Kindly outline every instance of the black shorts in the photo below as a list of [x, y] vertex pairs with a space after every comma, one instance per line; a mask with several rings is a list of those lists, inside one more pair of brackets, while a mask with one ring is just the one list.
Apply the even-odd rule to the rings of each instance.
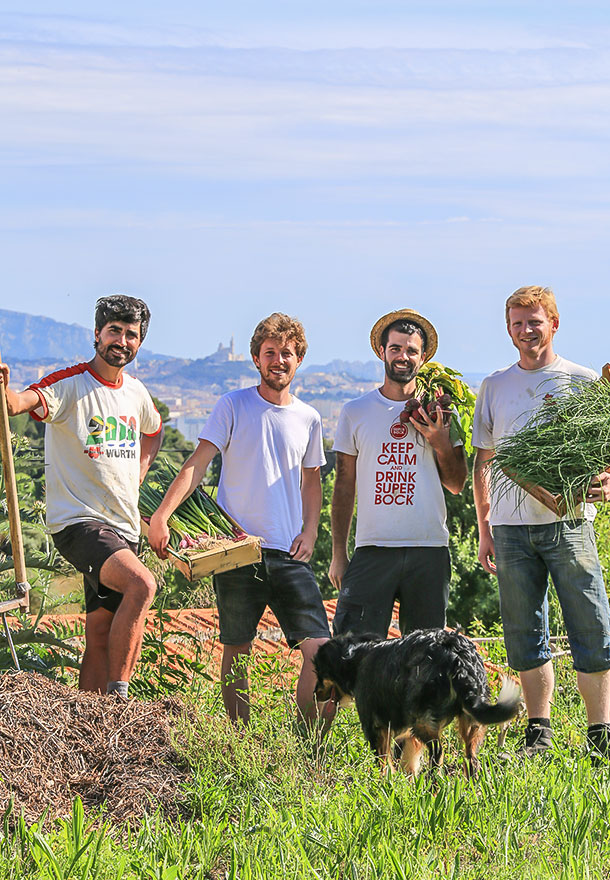
[[55, 545], [60, 554], [78, 570], [83, 574], [86, 612], [90, 613], [101, 606], [114, 614], [122, 599], [122, 594], [103, 585], [99, 579], [100, 571], [105, 561], [117, 551], [123, 549], [128, 549], [137, 554], [137, 544], [129, 541], [114, 529], [106, 524], [95, 520], [87, 520], [70, 525], [52, 536]]
[[333, 634], [354, 633], [376, 633], [382, 638], [387, 638], [395, 600], [399, 601], [399, 624], [401, 633], [405, 634], [415, 629], [440, 628], [445, 626], [451, 574], [450, 554], [447, 547], [393, 547], [366, 546], [356, 549], [343, 578], [333, 624]]

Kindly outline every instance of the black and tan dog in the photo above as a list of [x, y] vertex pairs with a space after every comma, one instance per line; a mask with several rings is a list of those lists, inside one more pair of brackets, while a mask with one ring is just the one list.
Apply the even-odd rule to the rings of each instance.
[[501, 723], [513, 717], [518, 711], [520, 696], [519, 687], [509, 679], [505, 680], [496, 704], [490, 704], [490, 693], [484, 664], [473, 643], [461, 633], [439, 630], [419, 630], [399, 639], [382, 640], [373, 635], [348, 635], [335, 637], [321, 646], [314, 659], [317, 676], [315, 695], [320, 702], [330, 699], [334, 688], [339, 706], [354, 701], [366, 737], [379, 759], [383, 769], [393, 770], [392, 753], [394, 739], [400, 745], [400, 765], [408, 774], [417, 775], [424, 743], [427, 747], [433, 765], [440, 766], [442, 762], [441, 731], [457, 716], [460, 735], [465, 745], [468, 775], [475, 773], [479, 765], [477, 755], [488, 725]]

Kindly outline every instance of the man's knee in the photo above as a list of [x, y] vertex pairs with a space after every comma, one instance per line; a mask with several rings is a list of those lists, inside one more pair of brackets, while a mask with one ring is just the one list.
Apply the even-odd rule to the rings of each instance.
[[135, 578], [133, 582], [133, 595], [142, 606], [147, 609], [151, 606], [155, 595], [157, 586], [154, 577], [145, 567], [144, 571]]
[[252, 646], [252, 642], [248, 642], [238, 645], [223, 645], [223, 666], [230, 666], [234, 663], [245, 662], [248, 658], [251, 652]]
[[87, 649], [95, 651], [105, 651], [107, 647], [110, 629], [113, 621], [114, 615], [103, 608], [99, 608], [95, 611], [87, 614], [85, 628], [85, 636]]
[[156, 583], [152, 574], [130, 549], [121, 549], [109, 557], [104, 563], [100, 571], [100, 583], [107, 587], [120, 593], [130, 601], [146, 609], [152, 604], [156, 590]]
[[149, 608], [153, 602], [157, 587], [156, 582], [152, 574], [142, 565], [140, 570], [132, 571], [116, 588], [107, 583], [112, 589], [116, 589], [123, 594], [124, 600], [127, 599], [145, 610]]
[[304, 660], [312, 659], [323, 644], [328, 641], [328, 637], [322, 638], [308, 638], [302, 641], [299, 646]]

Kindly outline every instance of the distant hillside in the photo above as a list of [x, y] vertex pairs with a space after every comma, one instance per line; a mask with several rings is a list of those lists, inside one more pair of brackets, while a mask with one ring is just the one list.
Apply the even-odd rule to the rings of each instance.
[[224, 390], [229, 390], [237, 380], [248, 378], [255, 382], [258, 372], [251, 361], [227, 361], [218, 363], [211, 357], [190, 361], [167, 377], [167, 382], [173, 385], [184, 387], [217, 385]]
[[348, 361], [335, 359], [324, 365], [308, 365], [302, 368], [302, 373], [317, 373], [344, 374], [352, 378], [370, 381], [382, 380], [383, 375], [383, 367], [380, 360], [375, 361], [371, 360], [366, 362], [356, 361]]
[[[47, 317], [0, 309], [0, 355], [12, 364], [23, 362], [24, 370], [33, 370], [32, 364], [42, 365], [46, 363], [56, 365], [89, 360], [93, 355], [93, 331], [79, 325], [59, 322]], [[226, 360], [228, 350], [221, 345], [218, 351], [204, 358], [191, 360], [155, 353], [143, 348], [138, 355], [138, 375], [144, 380], [186, 389], [213, 387], [218, 394], [257, 379], [257, 372], [249, 356], [244, 360]], [[350, 361], [336, 359], [324, 365], [308, 364], [299, 371], [299, 375], [322, 374], [328, 377], [341, 377], [339, 383], [349, 387], [355, 382], [381, 382], [383, 378], [383, 366], [380, 360]], [[315, 382], [326, 395], [342, 397], [349, 396], [349, 391], [338, 387], [335, 379], [329, 384], [321, 378]], [[485, 373], [471, 373], [464, 377], [473, 388], [477, 389]], [[29, 375], [23, 381], [35, 381]]]
[[[73, 362], [88, 360], [93, 356], [93, 330], [78, 325], [59, 322], [47, 317], [0, 309], [0, 354], [9, 361], [22, 360], [40, 361], [47, 360]], [[139, 354], [139, 359], [156, 358], [164, 358], [164, 355], [156, 355], [143, 348]]]

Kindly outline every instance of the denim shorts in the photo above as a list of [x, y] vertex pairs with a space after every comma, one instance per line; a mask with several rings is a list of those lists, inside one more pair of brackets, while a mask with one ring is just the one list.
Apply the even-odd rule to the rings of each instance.
[[365, 546], [357, 548], [346, 570], [339, 595], [333, 625], [333, 635], [348, 633], [375, 633], [383, 638], [387, 637], [395, 600], [399, 601], [399, 625], [402, 634], [415, 630], [445, 626], [451, 571], [450, 555], [447, 547], [393, 547]]
[[310, 565], [305, 562], [294, 560], [286, 551], [263, 549], [261, 562], [218, 574], [214, 578], [214, 588], [216, 593], [219, 618], [221, 644], [239, 645], [251, 642], [255, 637], [258, 624], [267, 606], [273, 611], [290, 647], [294, 647], [307, 638], [330, 638], [328, 621], [317, 583]]
[[493, 533], [500, 597], [500, 605], [509, 664], [517, 671], [524, 671], [541, 666], [551, 658], [548, 617], [548, 575], [552, 579], [561, 607], [572, 654], [574, 668], [578, 671], [592, 673], [610, 669], [610, 608], [599, 562], [592, 523], [580, 520], [538, 525], [514, 525], [494, 526]]

